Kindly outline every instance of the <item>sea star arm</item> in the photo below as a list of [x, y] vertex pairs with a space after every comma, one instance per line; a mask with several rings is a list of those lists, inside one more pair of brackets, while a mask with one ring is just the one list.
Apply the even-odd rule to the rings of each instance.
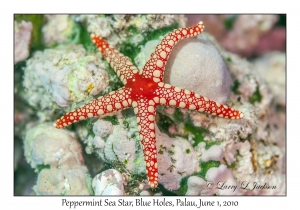
[[131, 90], [127, 88], [122, 88], [120, 89], [112, 92], [107, 95], [103, 96], [102, 96], [75, 110], [66, 114], [54, 123], [55, 128], [62, 128], [67, 126], [71, 124], [85, 119], [102, 115], [125, 109], [131, 106], [132, 101], [129, 97], [130, 93]]
[[139, 133], [143, 149], [144, 157], [146, 164], [146, 170], [149, 184], [151, 188], [156, 188], [158, 184], [158, 178], [157, 157], [156, 142], [155, 131], [155, 127], [154, 123], [156, 111], [156, 105], [153, 100], [143, 98], [136, 102], [132, 102], [132, 106], [136, 115]]
[[120, 79], [123, 83], [124, 84], [126, 84], [128, 79], [132, 78], [134, 74], [135, 74], [140, 71], [134, 66], [129, 57], [125, 56], [121, 53], [116, 50], [111, 46], [103, 39], [100, 37], [93, 34], [92, 33], [91, 38], [91, 39], [101, 53], [115, 71]]
[[163, 83], [158, 83], [159, 88], [157, 88], [156, 93], [159, 97], [155, 97], [155, 101], [161, 105], [166, 106], [175, 106], [173, 107], [183, 108], [191, 110], [195, 110], [208, 113], [212, 115], [216, 115], [220, 117], [234, 119], [240, 119], [243, 117], [243, 113], [237, 110], [231, 108], [225, 105], [223, 105], [208, 99], [205, 97], [195, 93], [188, 90], [183, 89]]
[[142, 75], [146, 78], [153, 78], [154, 83], [155, 82], [162, 82], [164, 77], [164, 71], [166, 63], [172, 50], [176, 43], [185, 38], [186, 38], [198, 35], [203, 31], [204, 27], [204, 25], [202, 21], [195, 25], [197, 26], [192, 27], [176, 29], [171, 32], [172, 33], [167, 34], [157, 46], [154, 52], [152, 53], [150, 58], [145, 65], [142, 71]]

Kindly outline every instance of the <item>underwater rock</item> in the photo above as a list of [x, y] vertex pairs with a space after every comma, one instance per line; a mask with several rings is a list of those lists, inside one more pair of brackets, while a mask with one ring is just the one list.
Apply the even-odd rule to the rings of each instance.
[[169, 27], [177, 23], [181, 27], [185, 27], [185, 19], [184, 15], [169, 15], [143, 14], [139, 15], [121, 14], [116, 14], [107, 16], [103, 15], [92, 15], [75, 15], [75, 20], [82, 23], [86, 27], [88, 32], [92, 33], [105, 39], [118, 50], [122, 45], [126, 41], [135, 46], [137, 46], [145, 39], [145, 35], [156, 30], [166, 27]]
[[220, 146], [216, 145], [211, 146], [209, 149], [208, 149], [202, 152], [202, 156], [201, 157], [202, 161], [206, 162], [210, 160], [219, 161], [221, 161], [224, 155], [224, 151], [223, 150]]
[[36, 172], [38, 172], [38, 177], [37, 182], [33, 189], [37, 195], [88, 195], [92, 194], [90, 187], [92, 181], [87, 168], [84, 164], [81, 147], [76, 138], [74, 133], [63, 129], [60, 130], [55, 128], [49, 123], [43, 123], [32, 128], [27, 131], [24, 141], [25, 156], [27, 161]]
[[105, 66], [102, 62], [99, 54], [88, 54], [82, 45], [72, 45], [61, 45], [53, 49], [47, 49], [43, 51], [37, 51], [31, 58], [27, 60], [26, 66], [24, 70], [24, 78], [23, 85], [25, 89], [25, 97], [29, 104], [34, 107], [41, 110], [48, 115], [51, 116], [54, 106], [66, 107], [70, 105], [74, 102], [79, 102], [97, 94], [104, 90], [108, 84], [108, 74], [105, 69]]
[[107, 139], [105, 143], [105, 147], [103, 153], [105, 156], [102, 158], [106, 161], [113, 162], [119, 162], [123, 163], [127, 170], [133, 173], [140, 173], [145, 172], [145, 164], [143, 154], [140, 148], [138, 139], [130, 138], [128, 134], [128, 130], [123, 127], [117, 124], [114, 128], [113, 132]]
[[212, 182], [213, 186], [218, 189], [217, 194], [220, 195], [238, 195], [240, 194], [240, 190], [237, 186], [236, 180], [235, 180], [233, 175], [231, 171], [228, 169], [226, 165], [222, 164], [218, 167], [213, 167], [208, 170], [205, 176], [205, 179], [211, 182]]
[[104, 171], [94, 177], [92, 184], [95, 194], [96, 195], [125, 195], [124, 189], [123, 182], [122, 174], [118, 171], [114, 169], [111, 169]]
[[267, 32], [271, 30], [274, 25], [278, 20], [278, 15], [272, 14], [268, 15], [264, 14], [263, 15], [257, 14], [253, 15], [249, 14], [250, 15], [238, 15], [235, 20], [233, 26], [232, 30], [231, 30], [225, 35], [221, 42], [224, 47], [229, 51], [233, 52], [242, 56], [251, 56], [255, 52], [255, 48], [259, 42], [260, 38]]
[[38, 175], [37, 182], [33, 189], [37, 195], [92, 195], [91, 190], [89, 189], [92, 181], [88, 173], [86, 166], [82, 165], [75, 168], [59, 168], [43, 169]]
[[286, 106], [286, 54], [284, 53], [277, 52], [273, 52], [264, 55], [254, 60], [254, 67], [259, 74], [265, 79], [267, 84], [268, 84], [274, 95], [274, 100], [279, 104], [284, 107]]
[[31, 39], [31, 32], [33, 27], [31, 22], [21, 21], [21, 23], [19, 23], [15, 21], [14, 24], [14, 30], [15, 28], [14, 37], [14, 64], [15, 64], [26, 59], [29, 55], [29, 47]]
[[196, 152], [189, 142], [185, 139], [179, 137], [171, 138], [164, 133], [160, 132], [160, 131], [156, 125], [156, 137], [157, 141], [156, 145], [158, 150], [157, 158], [158, 162], [158, 179], [159, 183], [163, 184], [164, 187], [170, 190], [177, 190], [180, 186], [180, 182], [182, 178], [200, 170], [198, 156]]
[[213, 195], [216, 193], [216, 189], [210, 185], [210, 183], [201, 178], [197, 176], [191, 176], [188, 178], [187, 185], [187, 191], [185, 195], [191, 196], [208, 195]]
[[100, 119], [99, 119], [94, 123], [93, 127], [93, 131], [96, 136], [105, 137], [112, 133], [113, 129], [113, 124], [111, 122]]
[[70, 17], [69, 15], [58, 14], [58, 15], [49, 14], [44, 16], [47, 21], [47, 23], [43, 26], [42, 30], [43, 34], [43, 41], [45, 45], [50, 46], [56, 44], [63, 43], [71, 40], [71, 36], [75, 33], [73, 28], [74, 24], [74, 22]]
[[137, 174], [145, 172], [145, 164], [143, 154], [141, 148], [139, 139], [137, 134], [136, 119], [133, 115], [130, 117], [126, 117], [126, 119], [118, 118], [118, 125], [114, 125], [109, 121], [99, 119], [94, 123], [93, 127], [93, 131], [95, 135], [88, 135], [85, 129], [78, 129], [80, 137], [86, 145], [85, 151], [89, 154], [93, 153], [102, 160], [113, 165], [120, 165], [130, 173], [137, 173]]
[[39, 165], [48, 165], [54, 168], [71, 168], [76, 167], [83, 164], [84, 160], [82, 154], [81, 147], [76, 138], [74, 133], [64, 129], [59, 130], [55, 128], [49, 123], [44, 123], [36, 126], [28, 130], [25, 137], [24, 142], [25, 157], [26, 157], [28, 163], [30, 163], [31, 167], [36, 169]]

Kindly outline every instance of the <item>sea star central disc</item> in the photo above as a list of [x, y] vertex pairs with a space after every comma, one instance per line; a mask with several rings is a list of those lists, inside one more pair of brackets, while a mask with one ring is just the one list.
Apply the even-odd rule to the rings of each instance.
[[125, 88], [128, 88], [132, 89], [131, 95], [130, 97], [133, 101], [137, 101], [142, 96], [146, 96], [146, 98], [154, 98], [155, 94], [155, 90], [157, 89], [158, 85], [157, 83], [153, 82], [153, 80], [149, 78], [144, 78], [143, 75], [139, 74], [135, 74], [133, 77], [133, 78], [127, 80], [127, 82], [125, 86]]

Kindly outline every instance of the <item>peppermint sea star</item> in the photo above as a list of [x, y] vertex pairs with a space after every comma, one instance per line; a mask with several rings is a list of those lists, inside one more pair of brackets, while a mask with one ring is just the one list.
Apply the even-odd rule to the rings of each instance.
[[134, 66], [130, 59], [116, 50], [100, 37], [92, 34], [91, 39], [104, 57], [114, 69], [118, 76], [124, 84], [124, 87], [96, 99], [78, 109], [68, 113], [54, 123], [55, 128], [62, 128], [79, 121], [132, 107], [136, 116], [140, 139], [142, 144], [148, 179], [149, 184], [151, 188], [156, 188], [158, 184], [157, 152], [154, 120], [155, 122], [156, 108], [158, 105], [185, 108], [191, 110], [196, 110], [221, 117], [233, 119], [239, 119], [243, 117], [243, 113], [239, 111], [217, 103], [197, 94], [163, 82], [165, 66], [172, 49], [178, 41], [182, 39], [195, 36], [201, 33], [205, 27], [202, 21], [195, 26], [190, 28], [182, 28], [173, 30], [171, 33], [167, 34], [157, 46], [141, 72]]

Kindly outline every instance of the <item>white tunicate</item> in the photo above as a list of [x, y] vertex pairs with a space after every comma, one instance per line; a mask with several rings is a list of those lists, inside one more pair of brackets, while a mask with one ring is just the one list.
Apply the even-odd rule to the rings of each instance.
[[114, 169], [110, 169], [105, 171], [104, 171], [94, 177], [92, 184], [93, 190], [94, 188], [95, 195], [125, 195], [124, 189], [123, 182], [122, 174], [118, 171]]
[[184, 39], [177, 43], [173, 49], [168, 60], [165, 71], [164, 81], [169, 84], [195, 92], [219, 103], [226, 104], [230, 94], [230, 87], [232, 84], [232, 80], [225, 63], [218, 50], [210, 41], [202, 39]]

